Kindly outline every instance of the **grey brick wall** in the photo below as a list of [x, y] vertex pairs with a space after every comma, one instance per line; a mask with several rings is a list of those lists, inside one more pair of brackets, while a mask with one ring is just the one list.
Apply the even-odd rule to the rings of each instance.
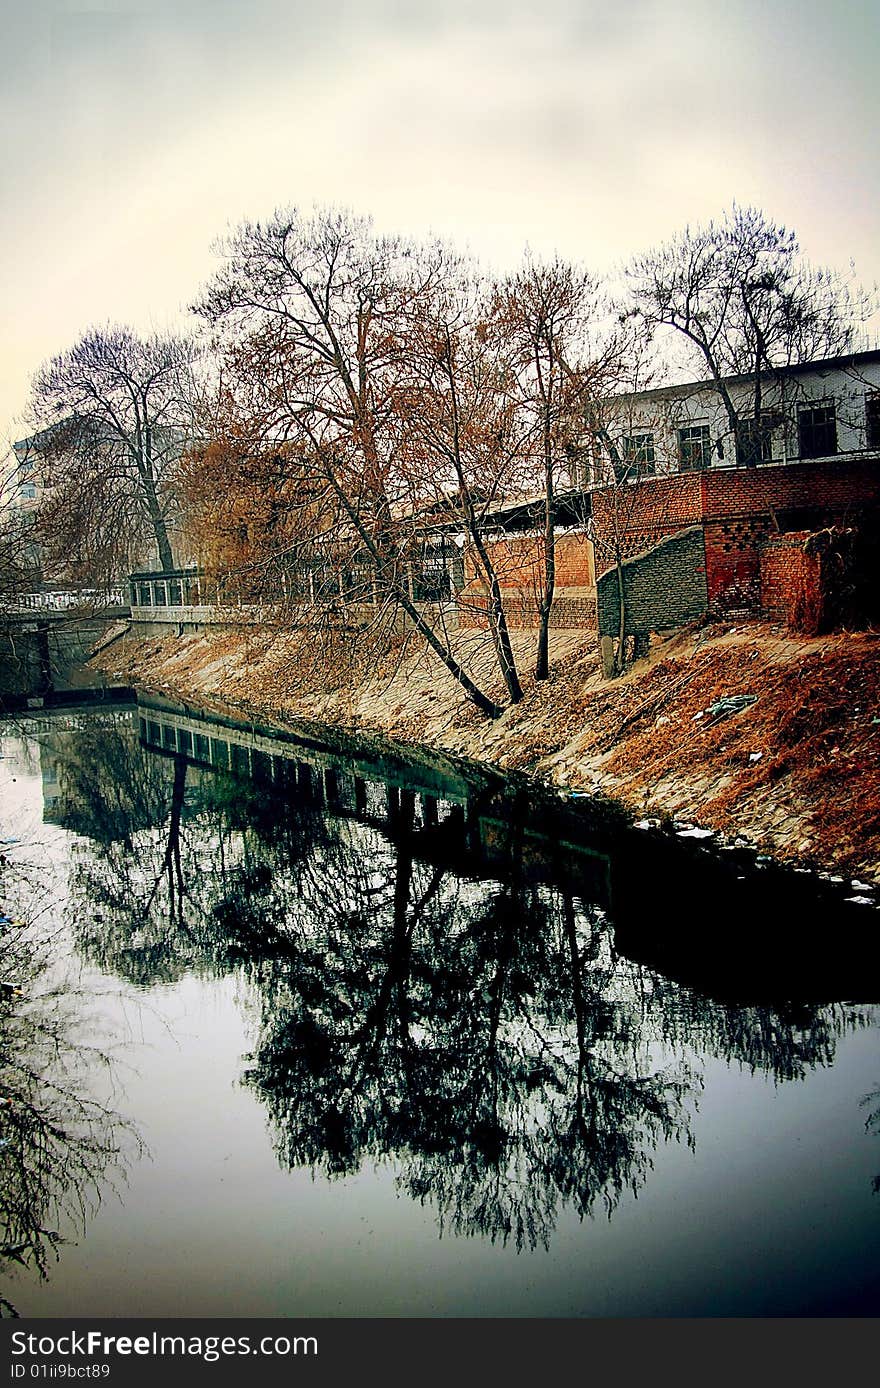
[[[704, 534], [701, 526], [692, 526], [666, 538], [644, 553], [625, 561], [623, 565], [627, 635], [663, 630], [681, 625], [705, 612], [708, 606]], [[617, 569], [610, 569], [600, 577], [597, 584], [598, 626], [599, 634], [616, 637], [619, 629]]]

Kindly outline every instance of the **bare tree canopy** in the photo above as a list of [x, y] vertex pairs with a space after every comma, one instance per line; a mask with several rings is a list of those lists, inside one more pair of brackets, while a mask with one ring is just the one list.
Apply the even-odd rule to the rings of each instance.
[[[762, 383], [768, 372], [852, 351], [858, 327], [871, 313], [869, 297], [834, 270], [811, 267], [803, 258], [794, 232], [769, 220], [760, 209], [735, 205], [718, 222], [686, 228], [665, 244], [633, 260], [627, 270], [635, 312], [651, 330], [669, 328], [685, 340], [699, 370], [707, 373], [721, 396], [740, 462], [754, 461], [749, 443], [762, 412]], [[725, 381], [730, 376], [749, 376], [753, 384], [752, 406], [745, 420], [738, 414]]]
[[[415, 430], [406, 428], [415, 396], [424, 395], [426, 332], [437, 319], [437, 295], [456, 271], [457, 259], [438, 242], [422, 247], [401, 239], [375, 236], [368, 220], [330, 209], [305, 218], [297, 209], [284, 209], [265, 224], [247, 222], [219, 248], [225, 263], [193, 307], [217, 330], [224, 386], [236, 399], [238, 417], [250, 418], [255, 447], [298, 445], [300, 458], [311, 470], [310, 506], [337, 517], [337, 544], [354, 538], [372, 567], [379, 595], [400, 606], [440, 660], [482, 711], [495, 715], [500, 707], [475, 684], [454, 653], [442, 620], [437, 623], [416, 604], [406, 585], [402, 557], [417, 533], [419, 518], [437, 500], [436, 485], [459, 486], [463, 455], [436, 442], [428, 449], [425, 430], [417, 447]], [[508, 660], [500, 665], [512, 699], [519, 697], [519, 687]], [[414, 451], [433, 462], [425, 471], [413, 467]], [[434, 422], [448, 436], [448, 418], [440, 406]], [[427, 353], [439, 368], [434, 332]], [[495, 624], [496, 650], [504, 651], [504, 641]]]
[[497, 566], [484, 534], [490, 507], [526, 486], [529, 480], [527, 440], [510, 389], [508, 365], [486, 328], [487, 298], [473, 265], [450, 262], [442, 279], [437, 279], [419, 314], [407, 326], [401, 383], [397, 394], [400, 470], [406, 486], [407, 503], [416, 514], [434, 515], [459, 525], [471, 548], [475, 583], [485, 599], [485, 611], [497, 663], [509, 698], [516, 704], [522, 695]]
[[39, 575], [39, 565], [34, 544], [32, 518], [20, 506], [17, 495], [18, 476], [14, 473], [0, 481], [0, 607], [13, 606], [22, 595], [37, 586]]
[[296, 209], [279, 210], [267, 224], [246, 222], [218, 248], [225, 263], [193, 307], [213, 326], [221, 326], [227, 379], [250, 392], [248, 400], [257, 436], [275, 442], [297, 437], [311, 446], [316, 456], [332, 454], [345, 475], [356, 470], [364, 520], [378, 537], [387, 518], [395, 433], [390, 426], [402, 324], [424, 287], [419, 274], [431, 275], [436, 267], [416, 262], [415, 248], [403, 240], [375, 237], [368, 220], [329, 210], [305, 219]]
[[620, 383], [622, 332], [610, 331], [599, 283], [589, 272], [559, 258], [542, 264], [527, 254], [520, 269], [495, 287], [490, 318], [499, 348], [507, 360], [514, 402], [524, 424], [523, 432], [536, 490], [542, 498], [543, 576], [537, 599], [538, 625], [535, 679], [546, 679], [549, 673], [549, 628], [556, 587], [556, 496], [561, 486], [571, 485], [572, 457], [592, 432], [593, 403], [611, 393]]
[[141, 338], [126, 327], [112, 326], [88, 330], [72, 347], [43, 365], [33, 380], [32, 409], [37, 430], [32, 444], [41, 461], [46, 491], [41, 530], [50, 547], [69, 559], [80, 556], [82, 567], [115, 576], [149, 544], [164, 569], [174, 564], [170, 536], [173, 495], [168, 481], [190, 433], [193, 347], [187, 339], [167, 334]]
[[505, 562], [504, 546], [487, 540], [498, 505], [515, 497], [543, 502], [542, 577], [533, 597], [539, 622], [536, 678], [545, 678], [549, 669], [549, 624], [555, 589], [555, 532], [559, 484], [571, 484], [571, 457], [584, 438], [587, 398], [603, 396], [619, 384], [622, 330], [611, 331], [597, 283], [589, 273], [559, 260], [544, 266], [527, 257], [521, 272], [498, 284], [485, 281], [474, 264], [438, 241], [422, 244], [374, 234], [370, 222], [346, 212], [283, 209], [265, 224], [248, 222], [218, 246], [224, 264], [193, 307], [214, 328], [223, 385], [218, 413], [229, 418], [232, 397], [240, 442], [250, 427], [252, 451], [298, 447], [300, 463], [312, 469], [311, 503], [338, 517], [337, 537], [354, 533], [383, 587], [405, 611], [434, 651], [484, 711], [494, 711], [463, 676], [442, 621], [434, 624], [408, 600], [401, 556], [439, 540], [443, 528], [455, 527], [467, 538], [470, 572], [463, 601], [479, 609], [491, 637], [497, 668], [511, 703], [522, 697], [498, 564]]

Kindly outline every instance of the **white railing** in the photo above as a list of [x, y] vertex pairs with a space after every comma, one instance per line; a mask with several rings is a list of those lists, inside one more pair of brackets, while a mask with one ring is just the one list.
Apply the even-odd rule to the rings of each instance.
[[71, 609], [89, 609], [128, 606], [123, 589], [100, 590], [94, 589], [40, 591], [18, 595], [14, 604], [26, 610], [45, 611], [67, 611]]

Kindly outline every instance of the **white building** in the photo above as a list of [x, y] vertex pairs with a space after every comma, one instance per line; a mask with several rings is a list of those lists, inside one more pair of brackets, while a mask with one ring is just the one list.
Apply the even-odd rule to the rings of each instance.
[[[612, 476], [653, 476], [693, 470], [792, 463], [801, 461], [880, 454], [880, 350], [871, 350], [753, 375], [726, 377], [717, 385], [710, 380], [667, 386], [619, 396], [604, 402], [601, 441], [592, 461], [592, 483], [606, 485]], [[737, 418], [736, 433], [726, 398]]]

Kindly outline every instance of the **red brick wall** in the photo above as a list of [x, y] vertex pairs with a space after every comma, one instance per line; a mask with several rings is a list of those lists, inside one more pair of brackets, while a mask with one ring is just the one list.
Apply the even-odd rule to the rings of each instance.
[[[597, 615], [596, 598], [593, 594], [580, 597], [557, 594], [552, 609], [550, 626], [552, 630], [591, 630], [597, 627]], [[527, 593], [508, 590], [504, 593], [504, 607], [509, 629], [537, 630], [539, 619], [536, 604]], [[458, 602], [458, 621], [460, 627], [486, 629], [488, 624], [485, 594], [473, 592], [468, 595], [460, 595]]]
[[595, 585], [595, 577], [592, 544], [585, 534], [577, 532], [570, 532], [556, 536], [556, 584], [558, 589], [591, 588]]
[[[507, 588], [535, 589], [543, 562], [543, 544], [540, 535], [529, 533], [521, 535], [506, 535], [485, 540], [486, 547], [502, 587]], [[481, 590], [483, 586], [483, 572], [472, 544], [467, 542], [464, 553], [465, 592], [474, 589]]]
[[[625, 556], [640, 553], [684, 525], [704, 523], [709, 601], [715, 610], [760, 604], [760, 547], [775, 529], [770, 513], [812, 508], [826, 522], [846, 520], [861, 509], [880, 507], [880, 461], [867, 459], [842, 459], [832, 462], [802, 463], [746, 469], [715, 469], [648, 481], [630, 490], [617, 488], [617, 500], [629, 509], [618, 512]], [[593, 506], [597, 544], [597, 569], [601, 572], [611, 566], [601, 541], [614, 533], [614, 493], [594, 493]]]
[[[487, 540], [487, 547], [503, 591], [505, 609], [510, 626], [516, 628], [535, 628], [538, 623], [538, 598], [543, 586], [544, 545], [542, 535], [530, 533], [519, 535], [505, 535]], [[594, 573], [591, 543], [582, 532], [557, 534], [555, 550], [556, 592], [552, 622], [555, 627], [595, 625]], [[459, 598], [459, 621], [462, 626], [485, 625], [485, 581], [472, 547], [468, 545], [465, 550], [465, 586]]]
[[760, 581], [759, 546], [773, 530], [768, 511], [764, 516], [732, 517], [723, 521], [713, 521], [704, 523], [708, 596], [710, 607], [719, 610], [758, 606], [760, 601]]
[[[618, 536], [625, 558], [643, 554], [661, 540], [697, 523], [704, 525], [708, 603], [717, 611], [761, 605], [761, 547], [776, 530], [772, 515], [800, 509], [812, 509], [820, 523], [847, 522], [860, 510], [880, 507], [880, 460], [842, 458], [831, 461], [766, 466], [755, 469], [713, 469], [648, 480], [638, 485], [593, 493], [593, 512], [596, 541], [596, 570], [601, 573], [612, 567], [607, 545]], [[543, 542], [539, 534], [505, 535], [488, 543], [499, 574], [512, 626], [531, 627], [537, 624], [537, 595], [542, 584]], [[591, 591], [595, 583], [591, 546], [583, 534], [571, 532], [557, 537], [557, 607], [553, 625], [594, 625], [595, 607]], [[466, 585], [459, 602], [462, 625], [485, 625], [484, 593], [471, 550], [465, 550]]]
[[[503, 589], [525, 589], [537, 593], [543, 585], [544, 548], [542, 535], [530, 532], [517, 535], [504, 535], [487, 539], [486, 547]], [[558, 588], [593, 587], [592, 546], [584, 533], [578, 532], [557, 534], [555, 550], [556, 584]], [[466, 585], [482, 582], [483, 573], [472, 547], [469, 543], [464, 554]]]
[[763, 547], [760, 556], [760, 574], [762, 605], [770, 614], [783, 618], [790, 628], [814, 634], [820, 630], [823, 617], [823, 593], [820, 555], [816, 552], [806, 553], [804, 546], [811, 532], [803, 531], [770, 537]]
[[750, 514], [767, 510], [771, 506], [776, 510], [799, 507], [823, 507], [839, 514], [851, 508], [880, 504], [880, 461], [867, 459], [840, 459], [833, 462], [812, 462], [725, 471], [709, 470], [701, 474], [706, 484], [706, 517], [711, 518]]
[[599, 572], [610, 566], [606, 550], [619, 537], [625, 557], [633, 557], [646, 551], [664, 537], [701, 522], [705, 513], [704, 474], [695, 472], [648, 480], [637, 485], [593, 492], [592, 510], [597, 549], [596, 565]]

